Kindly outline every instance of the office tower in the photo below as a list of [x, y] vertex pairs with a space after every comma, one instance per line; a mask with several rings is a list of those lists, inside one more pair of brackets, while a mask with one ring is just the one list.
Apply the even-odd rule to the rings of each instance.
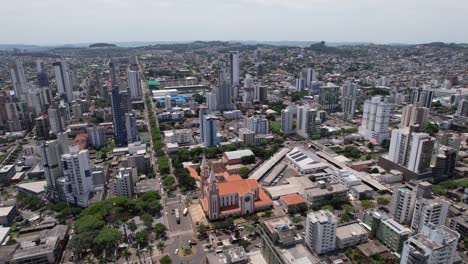
[[171, 110], [172, 108], [172, 97], [170, 95], [166, 95], [165, 98], [165, 109], [167, 110]]
[[232, 92], [231, 90], [232, 88], [228, 81], [226, 70], [227, 69], [223, 68], [219, 70], [218, 85], [215, 89], [217, 108], [217, 110], [221, 111], [228, 110], [233, 110], [234, 106], [232, 102]]
[[286, 134], [290, 134], [294, 133], [293, 126], [293, 112], [290, 108], [286, 108], [286, 109], [281, 110], [281, 130]]
[[311, 68], [303, 68], [301, 74], [301, 78], [303, 78], [305, 82], [305, 86], [308, 88], [309, 88], [313, 80], [314, 70]]
[[47, 70], [44, 70], [43, 62], [41, 60], [37, 60], [36, 63], [37, 81], [38, 87], [42, 88], [43, 87], [48, 87], [49, 85], [48, 75], [46, 71]]
[[269, 124], [268, 120], [264, 118], [251, 117], [246, 119], [246, 126], [249, 130], [254, 131], [255, 134], [268, 134], [269, 132]]
[[106, 143], [105, 131], [104, 127], [100, 126], [94, 126], [92, 127], [88, 127], [86, 130], [88, 135], [88, 139], [91, 146], [95, 148], [98, 148], [104, 146]]
[[254, 88], [254, 100], [260, 102], [264, 102], [268, 100], [268, 86], [262, 85], [256, 85]]
[[21, 95], [27, 92], [27, 86], [26, 79], [23, 66], [22, 61], [19, 57], [15, 59], [15, 64], [11, 67], [10, 68], [10, 73], [15, 95], [20, 99]]
[[417, 197], [417, 191], [406, 188], [399, 188], [393, 192], [390, 208], [390, 211], [395, 221], [401, 224], [407, 224], [411, 223], [412, 218]]
[[73, 101], [73, 92], [72, 81], [70, 77], [70, 71], [66, 62], [67, 61], [58, 61], [60, 62], [55, 62], [53, 63], [57, 89], [59, 95], [64, 97], [67, 102], [70, 103]]
[[112, 86], [113, 86], [111, 93], [111, 105], [113, 117], [114, 143], [118, 147], [122, 147], [128, 145], [127, 139], [126, 118], [125, 114], [129, 112], [130, 107], [129, 104], [130, 104], [129, 97], [127, 92], [120, 92], [119, 86], [117, 82], [117, 78], [115, 74], [115, 69], [113, 63], [111, 63]]
[[346, 81], [343, 86], [342, 105], [343, 116], [344, 120], [351, 121], [354, 117], [355, 111], [356, 109], [357, 85], [349, 81]]
[[27, 104], [23, 102], [5, 102], [5, 110], [8, 130], [11, 132], [26, 130], [31, 127], [31, 120], [32, 113], [28, 109]]
[[36, 136], [38, 140], [44, 140], [49, 139], [49, 133], [50, 129], [48, 117], [47, 115], [42, 115], [36, 118], [35, 117], [35, 122]]
[[422, 227], [426, 224], [431, 223], [437, 226], [445, 224], [447, 217], [449, 206], [449, 202], [443, 199], [439, 198], [430, 199], [422, 198], [418, 198], [416, 201], [411, 224], [411, 228], [418, 233]]
[[466, 100], [464, 99], [460, 101], [458, 105], [457, 110], [455, 114], [458, 117], [468, 117], [468, 100]]
[[57, 179], [61, 177], [63, 172], [62, 173], [61, 153], [58, 140], [51, 140], [51, 141], [40, 142], [39, 148], [41, 160], [41, 164], [43, 168], [46, 181], [46, 185], [45, 189], [46, 193], [48, 199], [55, 200], [63, 200], [64, 198], [63, 194], [58, 187]]
[[133, 112], [129, 112], [131, 113], [125, 113], [125, 124], [126, 130], [127, 140], [127, 144], [136, 142], [140, 139], [139, 138], [136, 121], [136, 114]]
[[301, 91], [305, 90], [306, 86], [306, 82], [304, 78], [302, 77], [298, 77], [300, 78], [296, 78], [296, 85], [295, 83], [296, 90], [297, 92], [301, 92]]
[[410, 100], [412, 104], [424, 107], [429, 108], [431, 107], [434, 94], [434, 91], [428, 89], [424, 89], [420, 87], [421, 88], [412, 88], [410, 94]]
[[213, 115], [205, 115], [204, 118], [204, 123], [203, 127], [204, 131], [204, 137], [203, 144], [207, 147], [218, 146], [217, 129], [216, 125], [217, 121], [217, 117]]
[[433, 163], [432, 172], [433, 177], [436, 182], [438, 182], [444, 179], [453, 177], [455, 172], [455, 167], [457, 160], [457, 150], [439, 144], [435, 151], [435, 155]]
[[296, 133], [301, 136], [305, 138], [309, 138], [312, 135], [316, 133], [316, 128], [317, 110], [315, 109], [311, 109], [309, 105], [303, 105], [305, 106], [301, 106], [297, 107], [297, 122]]
[[117, 196], [124, 196], [129, 198], [133, 198], [134, 194], [134, 187], [132, 175], [132, 168], [128, 167], [129, 168], [119, 168], [118, 172], [115, 177], [114, 186], [114, 195]]
[[231, 51], [229, 55], [230, 76], [230, 84], [232, 87], [232, 97], [234, 98], [238, 98], [239, 96], [238, 92], [239, 86], [240, 75], [239, 62], [239, 52], [237, 51]]
[[216, 111], [217, 107], [216, 94], [214, 93], [207, 93], [206, 96], [207, 103], [208, 109], [212, 112]]
[[26, 102], [29, 108], [32, 108], [35, 114], [38, 115], [45, 113], [50, 102], [51, 97], [49, 93], [49, 89], [48, 87], [44, 87], [43, 89], [38, 88], [34, 87], [30, 87], [27, 92], [23, 95], [23, 99], [26, 99]]
[[93, 191], [93, 187], [88, 149], [78, 150], [78, 146], [70, 146], [70, 153], [64, 154], [61, 156], [63, 172], [63, 177], [62, 181], [65, 188], [64, 190], [67, 202], [83, 207], [87, 207], [91, 192]]
[[130, 70], [130, 68], [128, 68], [127, 71], [127, 81], [128, 87], [130, 91], [131, 99], [142, 99], [141, 82], [139, 76], [139, 72], [134, 70]]
[[200, 139], [200, 143], [204, 143], [205, 141], [205, 127], [204, 129], [205, 124], [205, 120], [204, 116], [206, 115], [206, 107], [202, 106], [200, 106], [199, 109], [199, 123]]
[[424, 127], [428, 119], [429, 109], [425, 107], [421, 107], [414, 105], [411, 104], [404, 107], [403, 106], [402, 116], [400, 124], [400, 127], [403, 128], [412, 126], [416, 126], [420, 128]]
[[321, 108], [329, 113], [333, 113], [337, 111], [339, 107], [340, 89], [340, 87], [332, 83], [327, 83], [327, 85], [325, 86], [321, 86], [319, 90], [319, 103], [321, 107]]
[[361, 125], [359, 128], [359, 134], [363, 135], [366, 140], [370, 140], [376, 142], [380, 144], [385, 140], [389, 139], [389, 135], [388, 126], [390, 114], [391, 107], [389, 104], [382, 102], [380, 97], [374, 97], [369, 100], [365, 101], [363, 109], [363, 117]]
[[426, 172], [430, 169], [431, 159], [435, 141], [436, 140], [426, 133], [417, 133], [412, 131], [412, 128], [402, 128], [400, 129], [394, 129], [392, 132], [388, 156], [388, 160], [407, 168], [409, 170], [418, 174]]
[[432, 224], [427, 224], [422, 227], [421, 232], [411, 237], [405, 242], [401, 256], [400, 264], [450, 264], [454, 262], [458, 242], [460, 235], [456, 232], [444, 226], [436, 226]]
[[255, 133], [247, 128], [239, 128], [238, 132], [239, 136], [239, 137], [243, 142], [243, 143], [247, 145], [251, 145], [255, 144]]
[[318, 212], [312, 212], [307, 215], [306, 226], [305, 242], [308, 248], [313, 251], [317, 254], [320, 254], [335, 250], [336, 246], [336, 238], [337, 218], [330, 212], [326, 210], [322, 210]]

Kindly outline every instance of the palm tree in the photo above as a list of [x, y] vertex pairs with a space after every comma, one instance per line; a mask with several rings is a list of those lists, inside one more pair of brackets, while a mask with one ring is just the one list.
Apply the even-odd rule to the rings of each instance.
[[129, 248], [125, 248], [122, 253], [122, 255], [125, 257], [127, 264], [129, 260], [129, 258], [131, 254], [128, 249]]
[[160, 252], [161, 253], [163, 252], [166, 246], [164, 242], [160, 241], [157, 245], [157, 248]]
[[146, 248], [149, 252], [150, 253], [150, 257], [152, 257], [153, 250], [153, 246], [148, 243], [146, 247]]

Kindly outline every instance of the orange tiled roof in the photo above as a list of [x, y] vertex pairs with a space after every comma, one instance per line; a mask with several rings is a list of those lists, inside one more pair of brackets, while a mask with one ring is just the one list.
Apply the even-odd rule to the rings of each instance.
[[196, 179], [197, 180], [201, 180], [201, 178], [196, 169], [192, 167], [188, 166], [190, 167], [185, 168], [189, 171], [190, 176]]
[[80, 150], [86, 148], [87, 141], [88, 135], [83, 133], [84, 134], [78, 134], [74, 139], [74, 144], [78, 145], [78, 146]]
[[280, 197], [280, 199], [284, 201], [287, 205], [291, 205], [296, 204], [305, 203], [305, 200], [298, 194], [288, 194], [290, 195], [285, 195]]

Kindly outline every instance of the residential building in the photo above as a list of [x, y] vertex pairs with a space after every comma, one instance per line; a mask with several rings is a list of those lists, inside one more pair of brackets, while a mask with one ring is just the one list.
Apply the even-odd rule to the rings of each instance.
[[58, 109], [50, 107], [47, 112], [50, 125], [50, 129], [53, 134], [56, 135], [64, 130], [65, 126], [65, 121], [60, 112]]
[[45, 140], [49, 139], [49, 135], [50, 129], [48, 117], [47, 115], [41, 115], [33, 120], [35, 120], [35, 122], [36, 136], [38, 140]]
[[296, 130], [297, 134], [305, 138], [309, 138], [312, 135], [317, 133], [316, 124], [317, 115], [317, 111], [316, 109], [312, 109], [309, 105], [305, 105], [301, 106], [297, 106], [297, 115]]
[[127, 92], [121, 92], [118, 85], [117, 80], [115, 73], [114, 65], [111, 63], [112, 85], [113, 87], [111, 93], [111, 104], [113, 119], [114, 140], [116, 147], [125, 147], [128, 143], [126, 124], [126, 116], [125, 114], [129, 112], [130, 108], [130, 102], [129, 97]]
[[10, 226], [15, 223], [15, 218], [20, 215], [16, 207], [17, 206], [9, 206], [5, 207], [0, 207], [0, 225], [3, 226]]
[[411, 230], [403, 226], [392, 219], [386, 219], [381, 222], [377, 230], [376, 236], [379, 241], [391, 250], [395, 252], [400, 252], [403, 246], [404, 240], [405, 242], [411, 233]]
[[61, 189], [59, 188], [57, 180], [63, 175], [61, 158], [61, 154], [65, 154], [60, 150], [60, 144], [58, 140], [53, 140], [40, 143], [39, 148], [42, 166], [44, 170], [44, 174], [46, 179], [46, 194], [48, 199], [55, 200], [64, 200], [65, 198], [63, 193]]
[[438, 147], [435, 151], [435, 156], [433, 159], [432, 174], [434, 179], [438, 182], [444, 179], [451, 178], [455, 175], [455, 168], [457, 160], [457, 150], [442, 145], [438, 145]]
[[441, 198], [428, 199], [424, 198], [420, 198], [416, 200], [412, 221], [411, 228], [418, 233], [425, 224], [431, 223], [437, 226], [445, 224], [447, 217], [449, 207], [450, 203], [447, 201]]
[[457, 232], [462, 236], [460, 237], [468, 237], [468, 214], [464, 214], [459, 216], [454, 217], [450, 217], [449, 220], [448, 226], [453, 230]]
[[268, 119], [263, 118], [251, 117], [246, 119], [246, 126], [249, 130], [253, 131], [257, 134], [268, 134], [269, 132], [269, 123]]
[[268, 86], [264, 85], [261, 85], [259, 84], [254, 86], [254, 100], [260, 102], [266, 102], [268, 99]]
[[217, 122], [217, 117], [213, 115], [205, 115], [204, 118], [203, 123], [204, 121], [203, 128], [204, 132], [203, 133], [204, 137], [202, 140], [203, 144], [207, 147], [215, 146], [218, 145], [217, 128], [216, 126]]
[[98, 148], [103, 146], [106, 145], [106, 139], [105, 132], [105, 128], [101, 126], [95, 126], [91, 127], [87, 127], [86, 130], [88, 135], [88, 139], [91, 146], [95, 148]]
[[340, 87], [332, 83], [327, 83], [327, 85], [325, 86], [321, 86], [319, 92], [319, 103], [322, 109], [329, 113], [333, 113], [337, 111], [338, 111], [339, 107], [340, 89]]
[[427, 224], [422, 227], [421, 232], [409, 238], [404, 244], [400, 262], [402, 264], [434, 264], [445, 263], [450, 264], [454, 262], [458, 242], [460, 235], [456, 232], [444, 226], [438, 226], [431, 224]]
[[348, 193], [349, 189], [344, 185], [336, 182], [331, 182], [319, 181], [314, 183], [314, 187], [304, 189], [306, 200], [310, 205], [314, 207], [318, 207], [324, 204], [330, 200], [334, 198], [339, 198], [344, 199], [348, 197]]
[[401, 129], [402, 128], [408, 128], [412, 126], [414, 126], [420, 128], [424, 127], [427, 122], [428, 119], [429, 109], [425, 107], [421, 107], [414, 105], [410, 104], [403, 107], [402, 116], [400, 124]]
[[410, 224], [412, 220], [413, 216], [414, 208], [416, 203], [417, 197], [417, 192], [413, 190], [406, 188], [399, 188], [393, 192], [392, 200], [390, 206], [390, 211], [394, 218], [398, 223], [405, 224]]
[[10, 67], [10, 74], [15, 94], [19, 99], [23, 93], [24, 95], [27, 91], [27, 86], [26, 79], [22, 62], [23, 61], [19, 58], [15, 58], [15, 62], [13, 66]]
[[380, 144], [385, 140], [389, 139], [390, 134], [388, 128], [391, 106], [388, 104], [382, 101], [380, 97], [373, 97], [369, 100], [366, 100], [364, 104], [363, 111], [363, 117], [361, 125], [359, 128], [359, 134], [363, 135], [366, 140], [370, 140]]
[[239, 246], [227, 249], [226, 249], [219, 253], [214, 252], [206, 254], [206, 262], [203, 263], [212, 264], [218, 264], [222, 263], [229, 264], [245, 264], [249, 263], [249, 258], [247, 254], [242, 246]]
[[238, 132], [239, 136], [239, 137], [243, 142], [244, 144], [249, 145], [254, 145], [255, 143], [255, 132], [247, 128], [239, 128]]
[[463, 99], [465, 100], [461, 100], [458, 105], [457, 110], [455, 114], [456, 116], [461, 118], [462, 117], [468, 117], [468, 100]]
[[368, 232], [361, 225], [357, 223], [352, 223], [354, 224], [345, 225], [337, 227], [336, 232], [336, 246], [338, 249], [342, 249], [356, 246], [363, 243], [367, 242], [368, 238]]
[[229, 110], [233, 110], [234, 106], [232, 100], [232, 87], [229, 83], [229, 82], [225, 68], [219, 69], [218, 84], [215, 89], [217, 108], [216, 106], [216, 110], [220, 111]]
[[73, 88], [70, 76], [70, 71], [68, 67], [67, 62], [62, 60], [63, 61], [54, 62], [53, 64], [58, 94], [64, 98], [70, 104], [73, 100]]
[[125, 113], [125, 125], [126, 129], [127, 141], [128, 144], [133, 143], [139, 141], [139, 138], [137, 126], [137, 118], [135, 113], [133, 112], [129, 112], [131, 113]]
[[305, 243], [309, 249], [318, 254], [322, 254], [331, 251], [335, 250], [336, 246], [337, 219], [334, 214], [326, 210], [320, 210], [322, 211], [308, 213], [306, 223], [306, 234]]
[[347, 81], [343, 84], [343, 92], [341, 102], [344, 120], [350, 121], [354, 118], [355, 110], [356, 112], [357, 92], [358, 89], [357, 84]]
[[281, 129], [284, 134], [289, 135], [287, 134], [292, 134], [294, 133], [293, 124], [293, 112], [290, 108], [286, 108], [286, 109], [281, 110]]
[[412, 88], [411, 91], [410, 96], [410, 100], [412, 104], [428, 108], [430, 108], [432, 104], [432, 102], [434, 95], [434, 91], [420, 87], [418, 88]]
[[129, 67], [127, 70], [127, 84], [130, 91], [131, 99], [140, 99], [142, 98], [141, 81], [139, 77], [139, 72], [135, 70], [131, 70]]
[[117, 196], [124, 196], [129, 198], [133, 198], [134, 194], [134, 187], [132, 173], [132, 168], [128, 167], [129, 168], [119, 168], [119, 169], [115, 177], [114, 186], [114, 195]]
[[426, 133], [419, 133], [413, 132], [413, 128], [403, 128], [399, 129], [392, 130], [392, 135], [390, 143], [390, 147], [388, 155], [388, 160], [402, 166], [415, 173], [423, 173], [430, 170], [431, 161], [435, 139]]
[[233, 98], [237, 98], [239, 97], [238, 88], [239, 90], [240, 80], [239, 57], [239, 52], [237, 51], [231, 51], [229, 55], [230, 76], [230, 84], [232, 87], [232, 96]]
[[15, 165], [11, 164], [6, 164], [8, 165], [3, 165], [0, 169], [0, 180], [3, 181], [4, 184], [9, 183], [11, 178], [16, 174], [16, 170]]
[[171, 130], [163, 131], [164, 137], [164, 141], [166, 144], [169, 143], [177, 143], [180, 145], [189, 145], [193, 142], [192, 131], [191, 129], [175, 129]]

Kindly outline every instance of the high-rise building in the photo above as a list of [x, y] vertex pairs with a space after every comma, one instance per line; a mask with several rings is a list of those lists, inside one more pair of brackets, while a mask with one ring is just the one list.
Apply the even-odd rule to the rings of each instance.
[[260, 102], [264, 102], [268, 100], [268, 86], [257, 84], [259, 85], [255, 85], [254, 90], [254, 100]]
[[104, 127], [100, 126], [95, 126], [91, 127], [88, 127], [86, 130], [88, 135], [88, 139], [92, 147], [97, 148], [104, 146], [106, 143], [105, 131]]
[[49, 85], [48, 75], [46, 71], [44, 70], [43, 63], [41, 60], [37, 60], [36, 62], [37, 80], [38, 87], [42, 88], [44, 87], [48, 87]]
[[305, 105], [297, 107], [297, 122], [296, 133], [301, 136], [307, 138], [316, 133], [317, 131], [316, 127], [317, 111], [316, 109], [312, 109], [309, 105]]
[[269, 132], [269, 124], [268, 120], [264, 118], [251, 117], [246, 119], [246, 127], [250, 130], [255, 132], [255, 134], [268, 134]]
[[458, 105], [457, 110], [455, 114], [458, 117], [468, 117], [468, 100], [461, 100]]
[[363, 135], [366, 140], [374, 141], [380, 144], [385, 140], [389, 139], [390, 134], [388, 128], [391, 107], [389, 104], [382, 102], [380, 97], [374, 97], [369, 100], [365, 101], [363, 109], [363, 117], [361, 125], [359, 128], [359, 134]]
[[39, 146], [42, 168], [43, 166], [46, 183], [46, 187], [45, 187], [47, 198], [53, 200], [61, 200], [65, 199], [65, 198], [58, 185], [57, 180], [62, 176], [62, 172], [61, 153], [58, 140], [52, 140], [50, 141], [41, 142]]
[[217, 95], [214, 93], [206, 93], [206, 96], [207, 106], [210, 111], [213, 112], [217, 110], [217, 100], [216, 102]]
[[286, 109], [281, 110], [281, 130], [286, 134], [290, 134], [294, 133], [293, 126], [293, 112], [290, 108], [286, 108]]
[[432, 174], [434, 179], [438, 182], [444, 179], [451, 178], [454, 176], [457, 159], [457, 150], [452, 148], [441, 145], [438, 145], [435, 151], [435, 156], [433, 160]]
[[424, 224], [431, 223], [437, 226], [445, 224], [447, 217], [449, 206], [449, 202], [441, 198], [428, 199], [426, 198], [418, 198], [415, 204], [413, 216], [411, 224], [411, 228], [417, 232], [422, 228]]
[[118, 85], [117, 80], [115, 73], [114, 65], [111, 63], [112, 85], [113, 87], [111, 93], [111, 105], [113, 117], [114, 143], [118, 147], [122, 147], [128, 145], [127, 139], [126, 118], [125, 114], [129, 112], [130, 106], [130, 102], [129, 97], [127, 92], [121, 92]]
[[321, 86], [319, 92], [319, 103], [321, 108], [329, 113], [333, 113], [337, 111], [339, 109], [340, 87], [332, 83], [327, 83], [327, 85], [325, 86]]
[[136, 115], [134, 112], [130, 112], [125, 114], [125, 123], [127, 138], [127, 143], [133, 143], [139, 141], [139, 137], [137, 128]]
[[50, 129], [48, 117], [47, 115], [42, 115], [36, 118], [35, 119], [35, 126], [37, 139], [41, 140], [45, 140], [49, 139], [49, 133]]
[[246, 103], [252, 103], [252, 102], [254, 99], [254, 81], [252, 77], [248, 74], [246, 74], [246, 76], [244, 80], [244, 91], [243, 102]]
[[418, 174], [426, 172], [430, 170], [431, 159], [435, 141], [436, 140], [426, 133], [420, 133], [412, 132], [412, 128], [403, 128], [401, 129], [395, 129], [392, 131], [392, 135], [390, 143], [390, 147], [388, 155], [388, 160], [407, 168], [409, 170]]
[[413, 190], [406, 188], [399, 188], [394, 191], [390, 207], [390, 211], [392, 215], [396, 222], [403, 224], [410, 224], [412, 220], [415, 205], [417, 198], [417, 192]]
[[93, 190], [93, 180], [91, 176], [91, 172], [88, 149], [78, 150], [78, 146], [70, 146], [70, 153], [61, 155], [63, 174], [63, 179], [62, 179], [66, 200], [70, 203], [75, 204], [81, 207], [87, 207], [89, 202], [90, 194]]
[[308, 89], [310, 87], [311, 83], [313, 80], [315, 71], [311, 68], [305, 68], [303, 69], [302, 70], [301, 76], [305, 81], [305, 85]]
[[458, 242], [460, 235], [456, 232], [444, 226], [436, 226], [432, 224], [427, 224], [422, 227], [421, 232], [411, 237], [405, 242], [401, 256], [400, 264], [434, 264], [445, 263], [450, 264], [454, 262]]
[[11, 79], [12, 81], [15, 94], [17, 97], [21, 97], [22, 94], [26, 93], [27, 89], [27, 86], [26, 79], [23, 66], [22, 61], [20, 58], [16, 58], [14, 66], [10, 67], [10, 71]]
[[139, 76], [139, 72], [128, 68], [127, 71], [127, 81], [128, 87], [130, 91], [131, 99], [142, 99], [141, 82]]
[[133, 198], [134, 194], [134, 187], [132, 173], [132, 168], [128, 167], [130, 168], [119, 168], [118, 172], [115, 177], [114, 186], [114, 195], [117, 196], [124, 196], [129, 198]]
[[355, 111], [356, 109], [357, 85], [349, 81], [346, 81], [343, 86], [342, 105], [343, 116], [344, 120], [351, 121], [354, 117]]
[[172, 97], [170, 95], [166, 95], [165, 98], [165, 109], [167, 110], [171, 110], [172, 108]]
[[306, 226], [305, 243], [309, 249], [313, 251], [317, 254], [320, 254], [335, 250], [336, 246], [336, 236], [337, 220], [336, 216], [332, 213], [326, 210], [324, 210], [317, 212], [312, 212], [307, 215]]
[[218, 146], [217, 128], [216, 125], [217, 121], [217, 117], [213, 115], [205, 115], [204, 118], [204, 123], [203, 127], [204, 131], [204, 137], [203, 142], [206, 147]]
[[255, 133], [249, 129], [247, 128], [239, 128], [238, 132], [239, 136], [239, 137], [243, 142], [243, 143], [247, 145], [251, 145], [255, 144]]
[[298, 77], [300, 78], [296, 78], [296, 84], [295, 82], [296, 91], [299, 92], [300, 92], [306, 89], [306, 80], [302, 77]]
[[429, 109], [425, 107], [421, 107], [414, 105], [411, 104], [404, 107], [403, 108], [402, 116], [400, 124], [400, 127], [403, 128], [412, 126], [416, 126], [420, 128], [424, 127], [428, 119]]
[[459, 151], [460, 150], [461, 138], [459, 134], [455, 133], [444, 132], [438, 139], [438, 143], [442, 145], [457, 150], [455, 151]]
[[233, 110], [234, 106], [232, 102], [232, 86], [229, 84], [227, 76], [226, 70], [227, 69], [223, 68], [219, 70], [218, 84], [215, 89], [217, 108], [215, 109], [221, 111], [228, 110]]
[[238, 98], [239, 96], [238, 89], [239, 91], [240, 78], [239, 57], [239, 52], [237, 51], [231, 51], [229, 55], [230, 76], [230, 83], [232, 87], [232, 97], [234, 98]]
[[59, 95], [64, 97], [67, 102], [70, 103], [73, 101], [73, 91], [72, 82], [70, 76], [70, 71], [66, 62], [67, 61], [59, 61], [53, 63], [57, 89]]
[[205, 141], [205, 130], [204, 126], [205, 124], [205, 120], [204, 116], [206, 115], [206, 107], [202, 106], [200, 106], [199, 109], [199, 121], [200, 139], [200, 143], [204, 143]]
[[434, 94], [434, 91], [433, 91], [429, 89], [425, 89], [421, 87], [417, 88], [412, 88], [411, 91], [410, 96], [410, 100], [412, 104], [424, 107], [429, 108], [431, 107]]

